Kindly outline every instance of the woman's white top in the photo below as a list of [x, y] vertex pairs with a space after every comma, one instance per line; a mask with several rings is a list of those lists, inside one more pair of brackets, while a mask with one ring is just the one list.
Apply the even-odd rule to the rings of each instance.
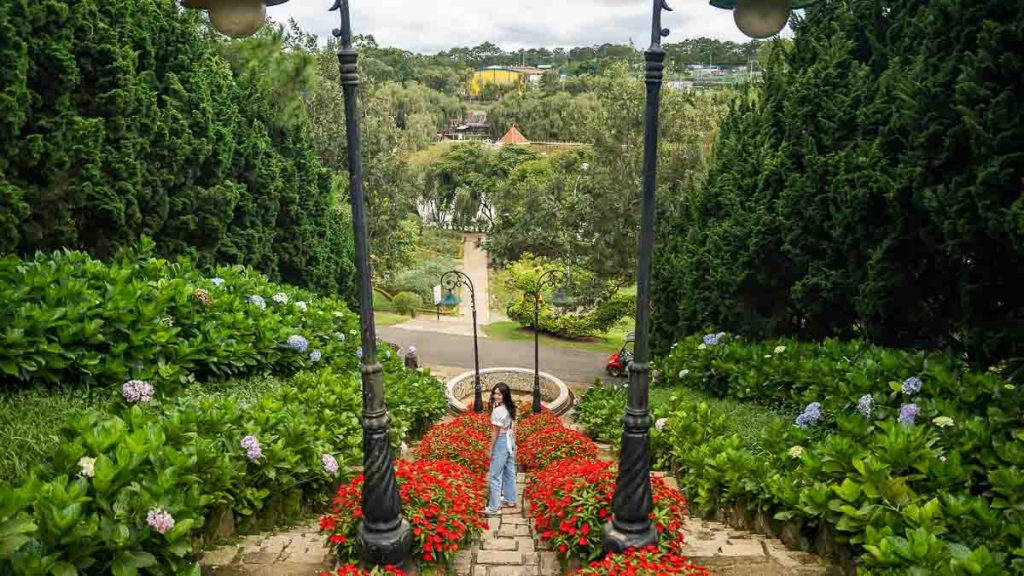
[[498, 405], [492, 410], [491, 419], [491, 423], [502, 430], [506, 435], [506, 439], [509, 452], [515, 453], [515, 446], [514, 423], [507, 409], [504, 405]]

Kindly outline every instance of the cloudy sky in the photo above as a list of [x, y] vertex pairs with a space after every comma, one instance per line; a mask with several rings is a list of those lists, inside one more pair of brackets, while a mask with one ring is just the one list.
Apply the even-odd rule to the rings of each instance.
[[[351, 0], [354, 34], [373, 34], [381, 45], [396, 46], [412, 51], [432, 53], [458, 45], [470, 47], [490, 40], [507, 50], [532, 47], [585, 46], [606, 43], [628, 43], [631, 39], [640, 48], [646, 47], [650, 40], [651, 0]], [[745, 37], [735, 29], [731, 12], [711, 7], [706, 0], [668, 0], [674, 11], [666, 14], [662, 24], [673, 31], [667, 41], [704, 36], [723, 40], [746, 41]], [[269, 15], [278, 22], [293, 18], [306, 30], [325, 38], [337, 24], [337, 15], [327, 12], [332, 0], [293, 0], [269, 10]]]

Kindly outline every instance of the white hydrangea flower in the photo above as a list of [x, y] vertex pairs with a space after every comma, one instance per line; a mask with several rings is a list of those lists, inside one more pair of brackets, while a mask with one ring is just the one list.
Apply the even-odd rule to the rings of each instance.
[[655, 427], [659, 432], [664, 430], [665, 427], [669, 419], [665, 418], [659, 418], [655, 423]]
[[799, 459], [804, 453], [804, 447], [797, 445], [791, 448], [788, 452], [791, 458], [795, 459]]
[[87, 456], [81, 458], [78, 462], [80, 469], [79, 476], [89, 478], [95, 477], [95, 466], [96, 458], [88, 457]]
[[774, 348], [774, 354], [780, 354], [784, 353], [787, 349], [787, 347], [783, 345], [779, 345]]

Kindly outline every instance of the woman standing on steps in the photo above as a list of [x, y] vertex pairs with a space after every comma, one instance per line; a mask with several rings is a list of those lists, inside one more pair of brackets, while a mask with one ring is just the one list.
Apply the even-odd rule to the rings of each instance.
[[493, 387], [490, 401], [491, 411], [491, 457], [488, 475], [489, 493], [488, 504], [485, 510], [486, 515], [498, 515], [500, 506], [514, 507], [516, 502], [515, 483], [516, 475], [515, 452], [515, 436], [514, 427], [516, 416], [516, 409], [509, 386], [504, 383], [498, 383]]

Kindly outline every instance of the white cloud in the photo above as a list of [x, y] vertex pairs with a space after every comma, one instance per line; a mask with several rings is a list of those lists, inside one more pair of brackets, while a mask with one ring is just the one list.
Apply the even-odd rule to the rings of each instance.
[[[350, 0], [354, 34], [373, 34], [381, 45], [395, 46], [414, 51], [431, 53], [457, 46], [473, 46], [490, 40], [507, 50], [535, 47], [569, 47], [632, 42], [641, 49], [650, 43], [652, 2], [648, 0]], [[711, 7], [706, 0], [668, 0], [675, 10], [664, 14], [662, 25], [673, 30], [666, 42], [702, 36], [742, 42], [747, 40], [735, 27], [731, 12]], [[269, 10], [270, 17], [282, 22], [294, 17], [302, 28], [324, 38], [340, 23], [337, 14], [328, 12], [332, 0], [293, 0]]]

